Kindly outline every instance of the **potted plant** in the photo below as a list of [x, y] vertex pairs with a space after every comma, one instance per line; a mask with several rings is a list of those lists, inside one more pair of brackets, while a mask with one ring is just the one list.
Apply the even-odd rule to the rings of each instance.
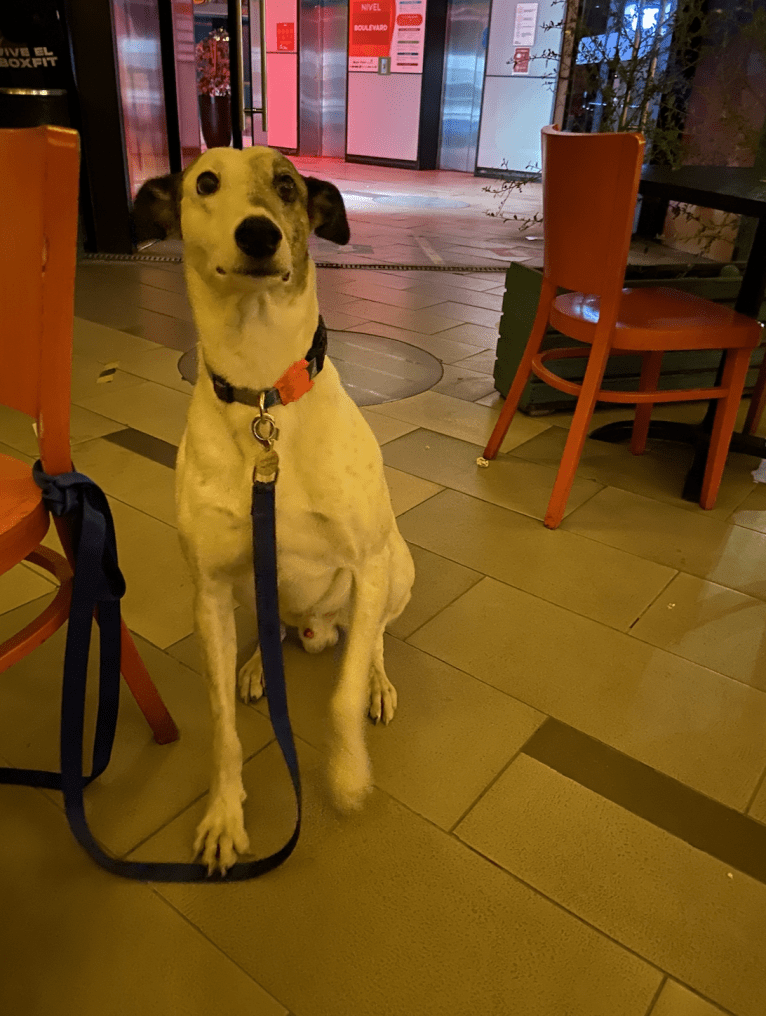
[[202, 134], [207, 148], [228, 146], [231, 141], [231, 98], [229, 52], [229, 36], [225, 29], [219, 28], [196, 45], [196, 62], [198, 89], [198, 97]]

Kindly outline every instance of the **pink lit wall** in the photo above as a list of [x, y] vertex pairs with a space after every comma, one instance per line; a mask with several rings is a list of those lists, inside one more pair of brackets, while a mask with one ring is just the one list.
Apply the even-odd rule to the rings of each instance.
[[298, 149], [298, 17], [297, 0], [268, 0], [266, 4], [267, 101], [268, 119], [268, 145], [281, 148]]

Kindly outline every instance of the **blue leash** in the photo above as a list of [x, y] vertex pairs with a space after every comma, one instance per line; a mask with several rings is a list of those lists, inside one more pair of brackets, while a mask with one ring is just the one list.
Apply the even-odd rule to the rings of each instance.
[[[83, 788], [103, 773], [110, 759], [119, 708], [121, 624], [119, 601], [126, 589], [118, 564], [114, 525], [107, 499], [98, 486], [85, 475], [74, 472], [53, 477], [45, 474], [39, 461], [33, 467], [34, 480], [42, 490], [45, 507], [58, 517], [70, 515], [75, 568], [65, 655], [62, 694], [60, 749], [61, 772], [0, 767], [0, 783], [62, 790], [67, 818], [73, 835], [98, 865], [115, 875], [141, 881], [178, 882], [221, 880], [221, 875], [208, 876], [207, 866], [200, 863], [136, 862], [117, 859], [104, 852], [91, 833], [85, 816]], [[294, 833], [280, 850], [263, 859], [235, 864], [224, 877], [227, 882], [256, 878], [278, 867], [290, 856], [299, 838], [302, 808], [300, 776], [287, 708], [277, 596], [277, 572], [274, 505], [277, 467], [266, 479], [254, 474], [252, 506], [254, 560], [259, 634], [271, 722], [293, 784], [298, 808]], [[82, 765], [87, 669], [93, 618], [95, 609], [101, 633], [99, 695], [91, 774], [85, 777]]]

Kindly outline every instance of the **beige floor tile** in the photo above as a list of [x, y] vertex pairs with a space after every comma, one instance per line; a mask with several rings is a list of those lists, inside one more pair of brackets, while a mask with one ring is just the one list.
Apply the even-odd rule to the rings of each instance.
[[651, 1016], [725, 1016], [722, 1010], [677, 982], [669, 979], [663, 987], [656, 1004], [651, 1011]]
[[[381, 792], [374, 792], [361, 813], [343, 819], [325, 805], [322, 768], [314, 751], [299, 742], [306, 802], [302, 839], [290, 860], [276, 873], [257, 882], [210, 886], [158, 886], [156, 890], [212, 941], [294, 1013], [309, 1016], [380, 1016], [381, 1012], [395, 1016], [474, 1016], [478, 1012], [504, 1012], [510, 997], [519, 1012], [549, 1016], [643, 1016], [660, 982], [659, 972], [535, 894]], [[282, 760], [272, 746], [245, 767], [248, 825], [258, 852], [282, 845], [292, 828], [291, 791]], [[145, 847], [146, 854], [172, 854], [189, 842], [202, 804], [185, 812]]]
[[473, 345], [481, 349], [496, 348], [498, 337], [498, 328], [496, 323], [489, 327], [471, 323], [464, 323], [445, 330], [439, 334], [441, 338], [457, 341]]
[[[450, 318], [440, 312], [441, 304], [435, 307], [418, 311], [412, 311], [402, 308], [366, 300], [361, 300], [347, 306], [346, 313], [355, 317], [358, 323], [365, 321], [378, 321], [429, 335], [454, 327], [457, 323], [456, 318]], [[328, 321], [328, 327], [338, 328], [343, 326]]]
[[52, 584], [30, 567], [24, 564], [19, 564], [0, 576], [0, 615], [1, 615], [51, 592]]
[[399, 515], [439, 492], [444, 487], [385, 465], [384, 471], [390, 494], [395, 516]]
[[[37, 439], [32, 426], [32, 418], [4, 406], [0, 406], [0, 433], [6, 446], [13, 449], [6, 454], [15, 454], [21, 452], [25, 458], [31, 458], [34, 463], [39, 457], [39, 448]], [[123, 425], [89, 410], [73, 405], [71, 409], [70, 428], [70, 439], [73, 449], [80, 443], [123, 429]]]
[[[116, 534], [120, 568], [126, 581], [127, 591], [121, 603], [123, 616], [129, 627], [154, 645], [163, 649], [185, 637], [193, 630], [192, 607], [193, 592], [191, 579], [180, 547], [176, 529], [114, 498], [109, 498]], [[61, 553], [58, 537], [52, 527], [43, 543]]]
[[[367, 736], [375, 785], [443, 829], [451, 828], [545, 719], [542, 714], [391, 636], [385, 636], [385, 671], [397, 690], [399, 702], [395, 718], [388, 726], [367, 724]], [[307, 655], [293, 635], [284, 644], [291, 721], [297, 735], [325, 755], [328, 736], [328, 706], [337, 676], [340, 653], [331, 651], [316, 655]], [[262, 703], [257, 707], [265, 716], [267, 707]]]
[[630, 631], [633, 636], [766, 692], [766, 604], [762, 601], [691, 575], [678, 574]]
[[[533, 519], [455, 491], [447, 490], [410, 512], [400, 520], [400, 529], [407, 540], [553, 603], [618, 629], [626, 630], [667, 585], [675, 574], [673, 570], [560, 530], [549, 531]], [[630, 575], [630, 581], [615, 583], [614, 575]]]
[[188, 395], [192, 390], [192, 386], [182, 378], [178, 368], [178, 363], [181, 355], [178, 350], [161, 347], [123, 358], [120, 362], [120, 373], [129, 375], [137, 379], [150, 380]]
[[357, 299], [369, 300], [412, 310], [418, 310], [442, 301], [438, 298], [418, 288], [408, 289], [392, 289], [364, 279], [359, 279], [352, 282], [346, 283], [340, 287], [340, 291]]
[[453, 364], [458, 368], [465, 368], [490, 375], [493, 374], [496, 358], [495, 350], [491, 349], [487, 349], [471, 355]]
[[[426, 429], [454, 437], [483, 447], [490, 436], [498, 415], [485, 407], [460, 399], [455, 399], [438, 391], [430, 390], [407, 399], [385, 403], [371, 408], [374, 415], [396, 418]], [[541, 433], [547, 427], [547, 423], [517, 414], [512, 423], [501, 447], [501, 453], [513, 449]]]
[[98, 439], [78, 446], [74, 457], [77, 470], [92, 478], [108, 495], [174, 527], [176, 523], [174, 491], [174, 471], [162, 465], [111, 442]]
[[[483, 469], [476, 465], [476, 458], [482, 454], [482, 446], [426, 430], [418, 430], [384, 446], [383, 452], [385, 463], [394, 467], [443, 485], [541, 520], [544, 516], [556, 474], [551, 468], [515, 458], [511, 455], [501, 455], [489, 468]], [[594, 481], [575, 478], [567, 509], [569, 513], [593, 496], [600, 488]]]
[[745, 808], [766, 765], [766, 694], [599, 624], [489, 578], [485, 579], [409, 638], [413, 645], [643, 762], [734, 808]]
[[492, 295], [486, 292], [473, 292], [466, 289], [462, 289], [457, 292], [453, 291], [452, 295], [446, 298], [456, 303], [495, 311], [499, 317], [501, 311], [503, 299], [502, 295]]
[[465, 343], [461, 343], [450, 340], [443, 340], [438, 333], [434, 335], [426, 335], [380, 322], [370, 321], [357, 326], [354, 330], [365, 334], [384, 336], [406, 342], [430, 353], [444, 363], [449, 363], [463, 359], [475, 351], [475, 347]]
[[92, 359], [103, 364], [157, 348], [158, 344], [110, 327], [82, 318], [74, 317], [73, 349], [75, 353]]
[[[766, 982], [760, 975], [766, 939], [766, 886], [736, 871], [730, 879], [728, 866], [526, 756], [520, 756], [458, 827], [457, 834], [481, 852], [592, 925], [702, 993], [742, 1016], [761, 1016], [766, 1006]], [[696, 1010], [665, 1007], [668, 1016]]]
[[473, 402], [484, 396], [494, 388], [494, 382], [489, 375], [454, 364], [445, 364], [443, 368], [443, 375], [441, 380], [434, 386], [433, 390], [454, 398]]
[[327, 328], [333, 330], [352, 330], [365, 321], [365, 317], [354, 311], [353, 313], [349, 310], [356, 304], [347, 304], [341, 309], [330, 309], [326, 315], [323, 315]]
[[84, 400], [81, 404], [84, 408], [174, 444], [179, 444], [184, 428], [191, 396], [191, 389], [187, 395], [151, 381], [144, 381], [123, 391], [105, 392], [101, 395]]
[[463, 303], [447, 302], [439, 305], [438, 310], [444, 316], [462, 322], [475, 324], [486, 328], [493, 329], [497, 328], [500, 318], [500, 309], [493, 310], [477, 307], [472, 307]]
[[[591, 478], [602, 484], [634, 492], [694, 513], [702, 512], [698, 504], [683, 500], [681, 496], [684, 480], [693, 459], [693, 448], [668, 442], [651, 442], [643, 456], [633, 456], [626, 444], [615, 445], [595, 440], [586, 440], [577, 471], [578, 476]], [[731, 455], [724, 472], [715, 507], [704, 515], [723, 520], [745, 499], [754, 486], [752, 478], [753, 458], [742, 455]], [[542, 436], [515, 450], [517, 456], [558, 468], [562, 456], [569, 429], [551, 425]], [[593, 427], [602, 425], [599, 419]]]
[[[417, 428], [414, 424], [408, 424], [400, 420], [377, 413], [367, 408], [363, 408], [361, 412], [369, 424], [379, 444], [383, 445]], [[369, 407], [372, 409], [377, 407]]]
[[[33, 455], [25, 453], [0, 441], [0, 454], [9, 456], [25, 462], [29, 465], [32, 466], [39, 456], [39, 452]], [[4, 407], [0, 407], [0, 420], [2, 420], [2, 415]]]
[[765, 824], [766, 824], [766, 780], [761, 785], [748, 812], [750, 816]]
[[[736, 509], [728, 516], [727, 521], [734, 524], [760, 532], [766, 533], [766, 485], [754, 482], [748, 494], [740, 503]], [[755, 459], [749, 459], [748, 464], [753, 465]]]
[[136, 384], [140, 383], [140, 378], [118, 369], [108, 382], [99, 382], [99, 376], [104, 369], [104, 364], [89, 356], [73, 354], [72, 367], [71, 397], [73, 402], [104, 394], [106, 383], [111, 392], [131, 387]]
[[286, 1016], [287, 1010], [146, 885], [128, 882], [102, 872], [84, 853], [67, 828], [63, 815], [38, 792], [27, 788], [0, 786], [0, 865], [14, 877], [4, 880], [3, 907], [6, 917], [0, 930], [4, 974], [0, 982], [0, 1011], [27, 1016], [93, 1016], [141, 1013], [145, 1016], [187, 1016], [225, 1011], [253, 1016]]
[[[114, 856], [123, 855], [208, 790], [211, 765], [211, 724], [207, 693], [201, 676], [138, 637], [135, 644], [160, 694], [180, 730], [181, 738], [169, 746], [155, 744], [149, 727], [124, 681], [121, 688], [121, 704], [114, 747], [108, 769], [85, 792], [86, 811], [95, 836]], [[63, 626], [43, 645], [4, 674], [0, 692], [0, 744], [12, 766], [59, 770], [60, 689], [67, 629]], [[245, 758], [264, 747], [273, 737], [268, 718], [244, 706], [237, 706], [237, 722]], [[99, 630], [94, 626], [89, 663], [89, 681], [85, 744], [92, 745], [97, 698]], [[42, 609], [43, 599], [2, 617], [2, 630], [8, 634], [20, 629]], [[54, 790], [43, 791], [59, 808], [63, 806], [61, 795]], [[163, 857], [156, 860], [188, 860], [188, 852], [181, 857]]]
[[412, 544], [410, 548], [415, 565], [415, 580], [412, 597], [401, 616], [389, 625], [388, 630], [398, 638], [406, 638], [450, 603], [482, 578], [481, 573]]
[[661, 503], [640, 495], [608, 487], [561, 524], [568, 530], [684, 571], [762, 599], [766, 599], [766, 535], [738, 526], [728, 525], [701, 510], [697, 513]]

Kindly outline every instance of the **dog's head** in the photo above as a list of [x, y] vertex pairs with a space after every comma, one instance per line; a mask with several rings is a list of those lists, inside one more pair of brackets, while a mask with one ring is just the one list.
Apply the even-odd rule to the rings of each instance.
[[333, 184], [301, 175], [284, 155], [267, 147], [254, 147], [241, 151], [230, 148], [215, 148], [204, 153], [182, 173], [148, 180], [139, 191], [134, 205], [133, 218], [137, 242], [179, 234], [184, 239], [186, 259], [209, 281], [222, 278], [246, 285], [258, 280], [276, 285], [304, 277], [308, 255], [308, 238], [310, 231], [337, 244], [346, 244], [350, 236], [342, 195]]

